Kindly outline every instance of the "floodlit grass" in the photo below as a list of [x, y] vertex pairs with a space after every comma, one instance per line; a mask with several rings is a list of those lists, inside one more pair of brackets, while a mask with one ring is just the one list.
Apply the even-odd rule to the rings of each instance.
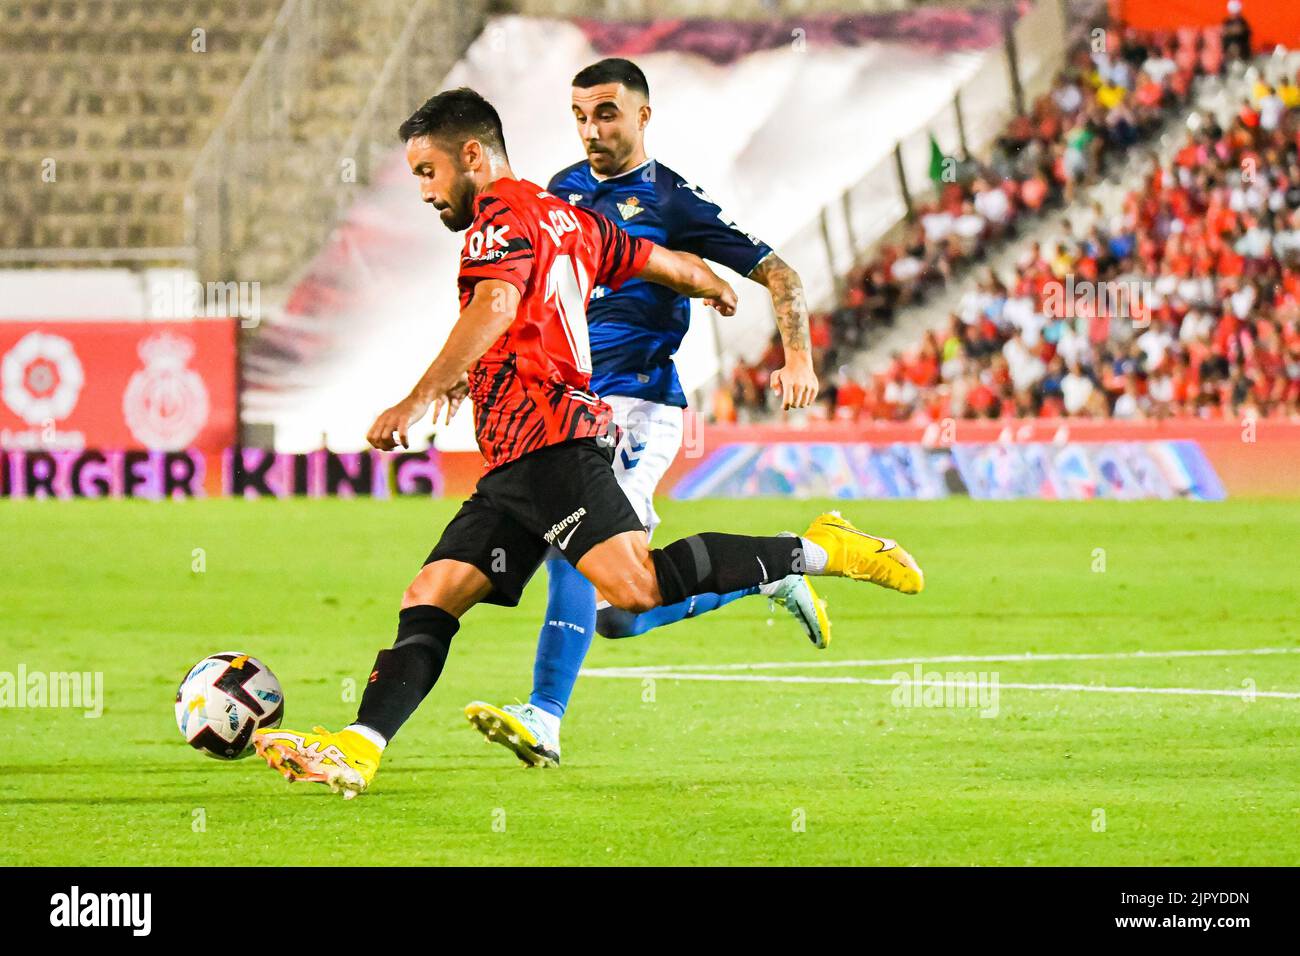
[[[455, 501], [193, 501], [0, 503], [5, 582], [0, 594], [0, 671], [102, 671], [106, 700], [100, 720], [62, 709], [0, 709], [0, 864], [472, 864], [1300, 864], [1300, 766], [1294, 752], [1300, 700], [1000, 688], [996, 717], [972, 707], [902, 707], [893, 685], [584, 676], [563, 729], [564, 767], [531, 771], [472, 731], [460, 712], [469, 699], [526, 700], [545, 587], [535, 580], [519, 609], [478, 608], [466, 618], [440, 684], [390, 748], [371, 794], [347, 803], [316, 785], [289, 786], [254, 758], [225, 765], [183, 744], [171, 712], [176, 684], [196, 660], [218, 650], [246, 650], [270, 664], [287, 690], [287, 728], [346, 724], [377, 650], [392, 643], [400, 594], [455, 508]], [[889, 680], [911, 663], [805, 668], [811, 662], [995, 655], [1300, 648], [1296, 577], [1300, 554], [1298, 502], [993, 503], [953, 500], [933, 503], [847, 503], [844, 510], [863, 528], [900, 539], [926, 568], [927, 591], [913, 598], [839, 580], [820, 582], [836, 625], [830, 650], [816, 653], [783, 614], [756, 597], [637, 639], [595, 642], [588, 668], [790, 662], [794, 667], [716, 673]], [[927, 675], [995, 674], [1000, 682], [1300, 692], [1300, 653], [922, 664]], [[661, 543], [694, 530], [800, 531], [817, 502], [662, 502]]]

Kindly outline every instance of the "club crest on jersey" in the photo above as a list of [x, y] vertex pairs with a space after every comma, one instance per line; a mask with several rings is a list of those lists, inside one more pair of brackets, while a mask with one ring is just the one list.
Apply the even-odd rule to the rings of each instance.
[[645, 207], [641, 206], [637, 196], [631, 196], [624, 202], [617, 202], [616, 204], [621, 216], [624, 221], [630, 220], [640, 213], [644, 212]]

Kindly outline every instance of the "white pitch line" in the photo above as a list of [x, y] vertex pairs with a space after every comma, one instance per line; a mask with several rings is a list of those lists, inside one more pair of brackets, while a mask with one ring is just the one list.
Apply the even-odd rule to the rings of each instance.
[[[1184, 695], [1188, 696], [1261, 697], [1285, 699], [1300, 699], [1300, 692], [1260, 691], [1221, 689], [1115, 686], [1076, 684], [1038, 684], [999, 682], [995, 684], [974, 682], [925, 680], [919, 683], [924, 687], [944, 687], [982, 689], [995, 686], [999, 689], [1020, 689], [1038, 691], [1091, 692], [1110, 693]], [[902, 682], [892, 679], [845, 677], [816, 677], [796, 675], [717, 674], [713, 673], [658, 671], [652, 673], [639, 669], [608, 668], [582, 671], [585, 676], [613, 678], [682, 680], [728, 682], [761, 682], [817, 684], [850, 684], [899, 687]]]
[[633, 674], [652, 676], [665, 672], [706, 671], [710, 672], [800, 668], [866, 667], [937, 663], [997, 663], [1178, 658], [1294, 654], [1300, 653], [1300, 647], [1274, 647], [1249, 649], [1221, 649], [1043, 654], [1031, 653], [992, 655], [951, 655], [928, 657], [912, 657], [866, 660], [817, 660], [699, 665], [654, 665], [583, 669], [581, 673], [586, 676], [629, 676]]

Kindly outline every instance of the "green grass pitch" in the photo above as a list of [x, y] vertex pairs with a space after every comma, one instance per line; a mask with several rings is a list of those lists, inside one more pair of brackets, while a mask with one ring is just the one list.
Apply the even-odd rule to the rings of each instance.
[[[364, 681], [377, 650], [392, 643], [399, 595], [457, 504], [443, 501], [0, 502], [4, 586], [0, 588], [0, 671], [102, 671], [106, 704], [100, 720], [62, 709], [0, 709], [0, 865], [760, 864], [1300, 864], [1300, 763], [1294, 758], [1300, 698], [1137, 693], [1154, 687], [1300, 693], [1300, 614], [1297, 609], [1300, 509], [1295, 501], [1203, 503], [857, 502], [843, 508], [861, 527], [902, 540], [927, 570], [927, 591], [913, 598], [839, 580], [821, 584], [836, 626], [829, 651], [813, 651], [785, 617], [755, 598], [637, 639], [595, 642], [587, 667], [695, 666], [691, 673], [814, 678], [796, 681], [583, 677], [564, 728], [564, 766], [556, 772], [529, 770], [470, 730], [460, 710], [469, 699], [526, 700], [545, 587], [535, 579], [520, 609], [479, 608], [467, 616], [440, 684], [390, 748], [372, 793], [347, 803], [316, 785], [288, 785], [254, 758], [227, 764], [200, 755], [182, 743], [171, 714], [175, 686], [194, 660], [218, 650], [243, 649], [269, 662], [287, 689], [287, 727], [342, 726], [355, 712], [346, 680]], [[972, 707], [899, 707], [888, 681], [908, 663], [809, 668], [806, 663], [1029, 653], [1112, 655], [1101, 658], [923, 664], [924, 672], [996, 672], [1001, 686], [996, 717]], [[663, 502], [662, 542], [694, 530], [801, 530], [820, 502]], [[1124, 693], [1010, 688], [1024, 683], [1128, 687]], [[1159, 651], [1288, 649], [1290, 653], [1159, 656]], [[787, 668], [720, 669], [755, 662], [790, 662]]]

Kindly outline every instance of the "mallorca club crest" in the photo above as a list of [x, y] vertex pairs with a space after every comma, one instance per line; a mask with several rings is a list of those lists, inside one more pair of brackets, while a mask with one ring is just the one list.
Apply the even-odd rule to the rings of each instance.
[[61, 336], [33, 331], [18, 341], [0, 362], [0, 382], [5, 403], [28, 424], [35, 425], [67, 418], [76, 406], [84, 381], [83, 368], [71, 343]]
[[127, 424], [134, 437], [147, 448], [166, 451], [183, 450], [191, 444], [207, 422], [209, 411], [208, 392], [201, 376], [186, 366], [196, 350], [191, 339], [164, 332], [145, 339], [137, 350], [146, 367], [133, 374], [123, 395], [123, 413]]

